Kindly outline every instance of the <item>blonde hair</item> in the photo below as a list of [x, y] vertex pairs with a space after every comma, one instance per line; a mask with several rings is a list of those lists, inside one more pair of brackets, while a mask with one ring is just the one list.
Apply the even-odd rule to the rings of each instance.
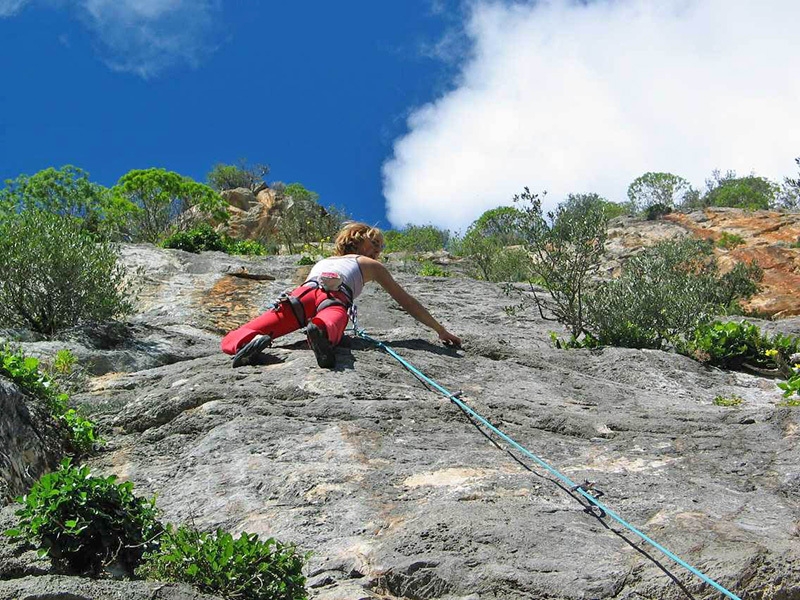
[[382, 231], [378, 227], [373, 227], [361, 222], [348, 222], [344, 226], [337, 235], [335, 242], [334, 255], [340, 256], [348, 254], [357, 254], [363, 242], [367, 240], [376, 247], [382, 249], [384, 245], [384, 239]]

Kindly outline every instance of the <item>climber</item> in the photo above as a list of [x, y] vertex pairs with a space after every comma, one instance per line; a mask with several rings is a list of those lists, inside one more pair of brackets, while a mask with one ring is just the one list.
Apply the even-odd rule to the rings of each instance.
[[246, 365], [277, 338], [305, 326], [308, 343], [313, 351], [320, 367], [331, 368], [335, 366], [335, 347], [341, 340], [348, 321], [348, 311], [366, 283], [376, 281], [410, 314], [418, 321], [434, 330], [445, 345], [461, 346], [460, 338], [452, 334], [433, 317], [422, 304], [401, 287], [378, 258], [384, 246], [381, 229], [361, 223], [347, 223], [337, 235], [333, 256], [321, 260], [314, 265], [306, 282], [280, 298], [272, 308], [255, 319], [226, 335], [221, 342], [222, 351], [233, 356], [232, 367]]

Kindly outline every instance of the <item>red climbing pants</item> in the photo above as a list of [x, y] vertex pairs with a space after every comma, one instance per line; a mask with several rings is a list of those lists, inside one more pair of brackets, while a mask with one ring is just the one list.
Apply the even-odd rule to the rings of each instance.
[[[288, 302], [281, 302], [275, 309], [271, 309], [239, 328], [228, 333], [221, 342], [221, 348], [226, 354], [233, 355], [257, 335], [265, 334], [274, 339], [299, 329], [301, 326]], [[317, 306], [330, 297], [332, 297], [347, 303], [345, 294], [338, 292], [328, 293], [321, 289], [301, 286], [292, 291], [291, 295], [298, 297], [303, 305], [307, 319], [325, 331], [331, 343], [336, 346], [341, 340], [348, 321], [347, 309], [340, 305], [330, 305], [317, 313]]]

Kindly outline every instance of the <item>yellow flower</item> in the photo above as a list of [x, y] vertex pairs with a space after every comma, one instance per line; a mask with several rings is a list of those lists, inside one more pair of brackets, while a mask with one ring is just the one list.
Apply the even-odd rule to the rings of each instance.
[[764, 354], [769, 357], [774, 357], [778, 355], [778, 351], [775, 349], [769, 349], [765, 351]]

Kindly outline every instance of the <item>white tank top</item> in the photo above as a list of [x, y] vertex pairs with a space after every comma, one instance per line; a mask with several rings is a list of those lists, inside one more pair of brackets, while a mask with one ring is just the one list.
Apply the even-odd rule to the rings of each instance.
[[323, 259], [316, 263], [309, 273], [308, 280], [314, 279], [323, 273], [328, 272], [336, 272], [341, 278], [343, 284], [347, 286], [353, 295], [353, 300], [360, 295], [364, 286], [363, 275], [359, 265], [355, 256], [336, 256]]

